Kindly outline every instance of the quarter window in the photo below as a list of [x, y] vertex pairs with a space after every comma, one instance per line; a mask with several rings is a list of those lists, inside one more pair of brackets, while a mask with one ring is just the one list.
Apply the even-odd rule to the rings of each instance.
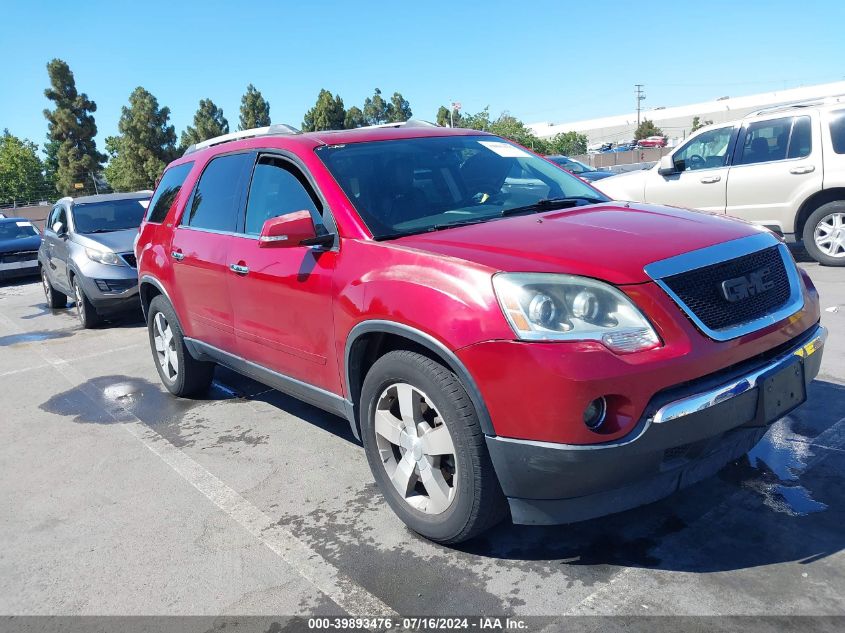
[[246, 212], [245, 233], [249, 235], [259, 235], [266, 220], [302, 210], [308, 210], [319, 225], [322, 208], [319, 200], [302, 174], [285, 160], [264, 155], [259, 161], [254, 170]]
[[247, 153], [224, 155], [213, 159], [203, 171], [192, 197], [189, 207], [183, 216], [182, 224], [194, 228], [217, 231], [234, 232], [236, 228], [244, 173], [253, 159], [253, 154]]
[[830, 123], [831, 138], [834, 152], [838, 154], [845, 154], [845, 110], [839, 110], [832, 113], [832, 117]]
[[193, 165], [193, 161], [172, 167], [165, 171], [157, 187], [149, 206], [149, 210], [147, 221], [158, 223], [162, 223], [178, 195], [185, 180]]
[[725, 165], [728, 148], [733, 131], [733, 127], [725, 127], [701, 133], [675, 154], [673, 158], [676, 168], [680, 171], [717, 168]]

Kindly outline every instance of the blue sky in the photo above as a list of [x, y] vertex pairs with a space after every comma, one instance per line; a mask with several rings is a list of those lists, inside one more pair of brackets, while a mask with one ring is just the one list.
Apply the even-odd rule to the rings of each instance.
[[505, 109], [527, 122], [546, 120], [561, 122], [632, 111], [634, 83], [646, 84], [646, 107], [666, 106], [845, 79], [845, 1], [667, 2], [431, 2], [411, 6], [391, 2], [382, 13], [373, 2], [227, 2], [205, 1], [84, 2], [4, 0], [0, 64], [0, 127], [42, 144], [47, 130], [41, 111], [50, 104], [42, 95], [47, 84], [46, 63], [55, 56], [68, 61], [79, 87], [97, 102], [98, 146], [102, 151], [105, 137], [116, 132], [120, 109], [135, 86], [142, 85], [170, 108], [177, 133], [190, 123], [200, 98], [211, 97], [236, 129], [240, 96], [252, 81], [270, 102], [272, 121], [299, 125], [322, 87], [342, 96], [347, 108], [361, 103], [377, 86], [387, 95], [398, 89], [410, 102], [416, 118], [433, 119], [438, 106], [458, 99], [470, 113], [489, 105], [494, 116]]

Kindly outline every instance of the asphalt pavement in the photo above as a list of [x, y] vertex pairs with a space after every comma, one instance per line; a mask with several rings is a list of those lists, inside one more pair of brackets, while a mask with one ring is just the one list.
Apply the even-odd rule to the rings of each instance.
[[845, 615], [845, 271], [804, 262], [822, 295], [823, 321], [830, 331], [820, 375], [809, 391], [809, 402], [773, 426], [753, 452], [710, 479], [658, 503], [624, 513], [571, 526], [528, 527], [505, 524], [458, 548], [439, 547], [413, 534], [394, 516], [375, 489], [362, 448], [343, 420], [220, 368], [212, 389], [204, 399], [180, 400], [167, 394], [158, 381], [143, 323], [130, 317], [94, 330], [81, 330], [71, 309], [47, 310], [38, 280], [0, 283], [0, 567], [0, 614], [105, 615], [319, 614], [324, 615], [426, 614]]

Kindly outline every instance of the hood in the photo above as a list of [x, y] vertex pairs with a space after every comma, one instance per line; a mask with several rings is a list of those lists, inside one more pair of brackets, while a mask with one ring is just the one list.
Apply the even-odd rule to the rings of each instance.
[[613, 175], [602, 179], [594, 185], [598, 189], [614, 200], [630, 200], [643, 202], [645, 193], [645, 185], [650, 170], [636, 170]]
[[0, 240], [0, 254], [13, 253], [27, 251], [38, 251], [41, 243], [41, 235], [34, 235], [30, 237], [5, 240]]
[[468, 260], [498, 271], [567, 273], [599, 278], [615, 284], [643, 283], [649, 280], [643, 269], [650, 263], [694, 250], [759, 233], [765, 229], [721, 216], [663, 206], [611, 203], [519, 216], [473, 225], [400, 238], [388, 243]]
[[588, 181], [592, 182], [603, 179], [615, 176], [614, 172], [600, 171], [587, 171], [577, 175], [580, 177]]
[[134, 240], [138, 233], [137, 228], [123, 230], [110, 232], [93, 234], [74, 234], [73, 240], [84, 247], [110, 250], [117, 253], [133, 252], [134, 244]]

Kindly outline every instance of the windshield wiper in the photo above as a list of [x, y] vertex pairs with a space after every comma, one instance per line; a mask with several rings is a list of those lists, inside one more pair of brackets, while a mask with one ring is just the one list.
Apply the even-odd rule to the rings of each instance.
[[590, 204], [600, 203], [605, 201], [597, 198], [580, 196], [574, 197], [562, 197], [542, 199], [532, 204], [506, 209], [501, 212], [502, 217], [532, 212], [538, 212], [559, 209], [570, 208], [578, 205], [579, 201], [585, 201]]
[[85, 232], [85, 234], [94, 234], [103, 233], [114, 232], [122, 229], [111, 229], [101, 228]]

